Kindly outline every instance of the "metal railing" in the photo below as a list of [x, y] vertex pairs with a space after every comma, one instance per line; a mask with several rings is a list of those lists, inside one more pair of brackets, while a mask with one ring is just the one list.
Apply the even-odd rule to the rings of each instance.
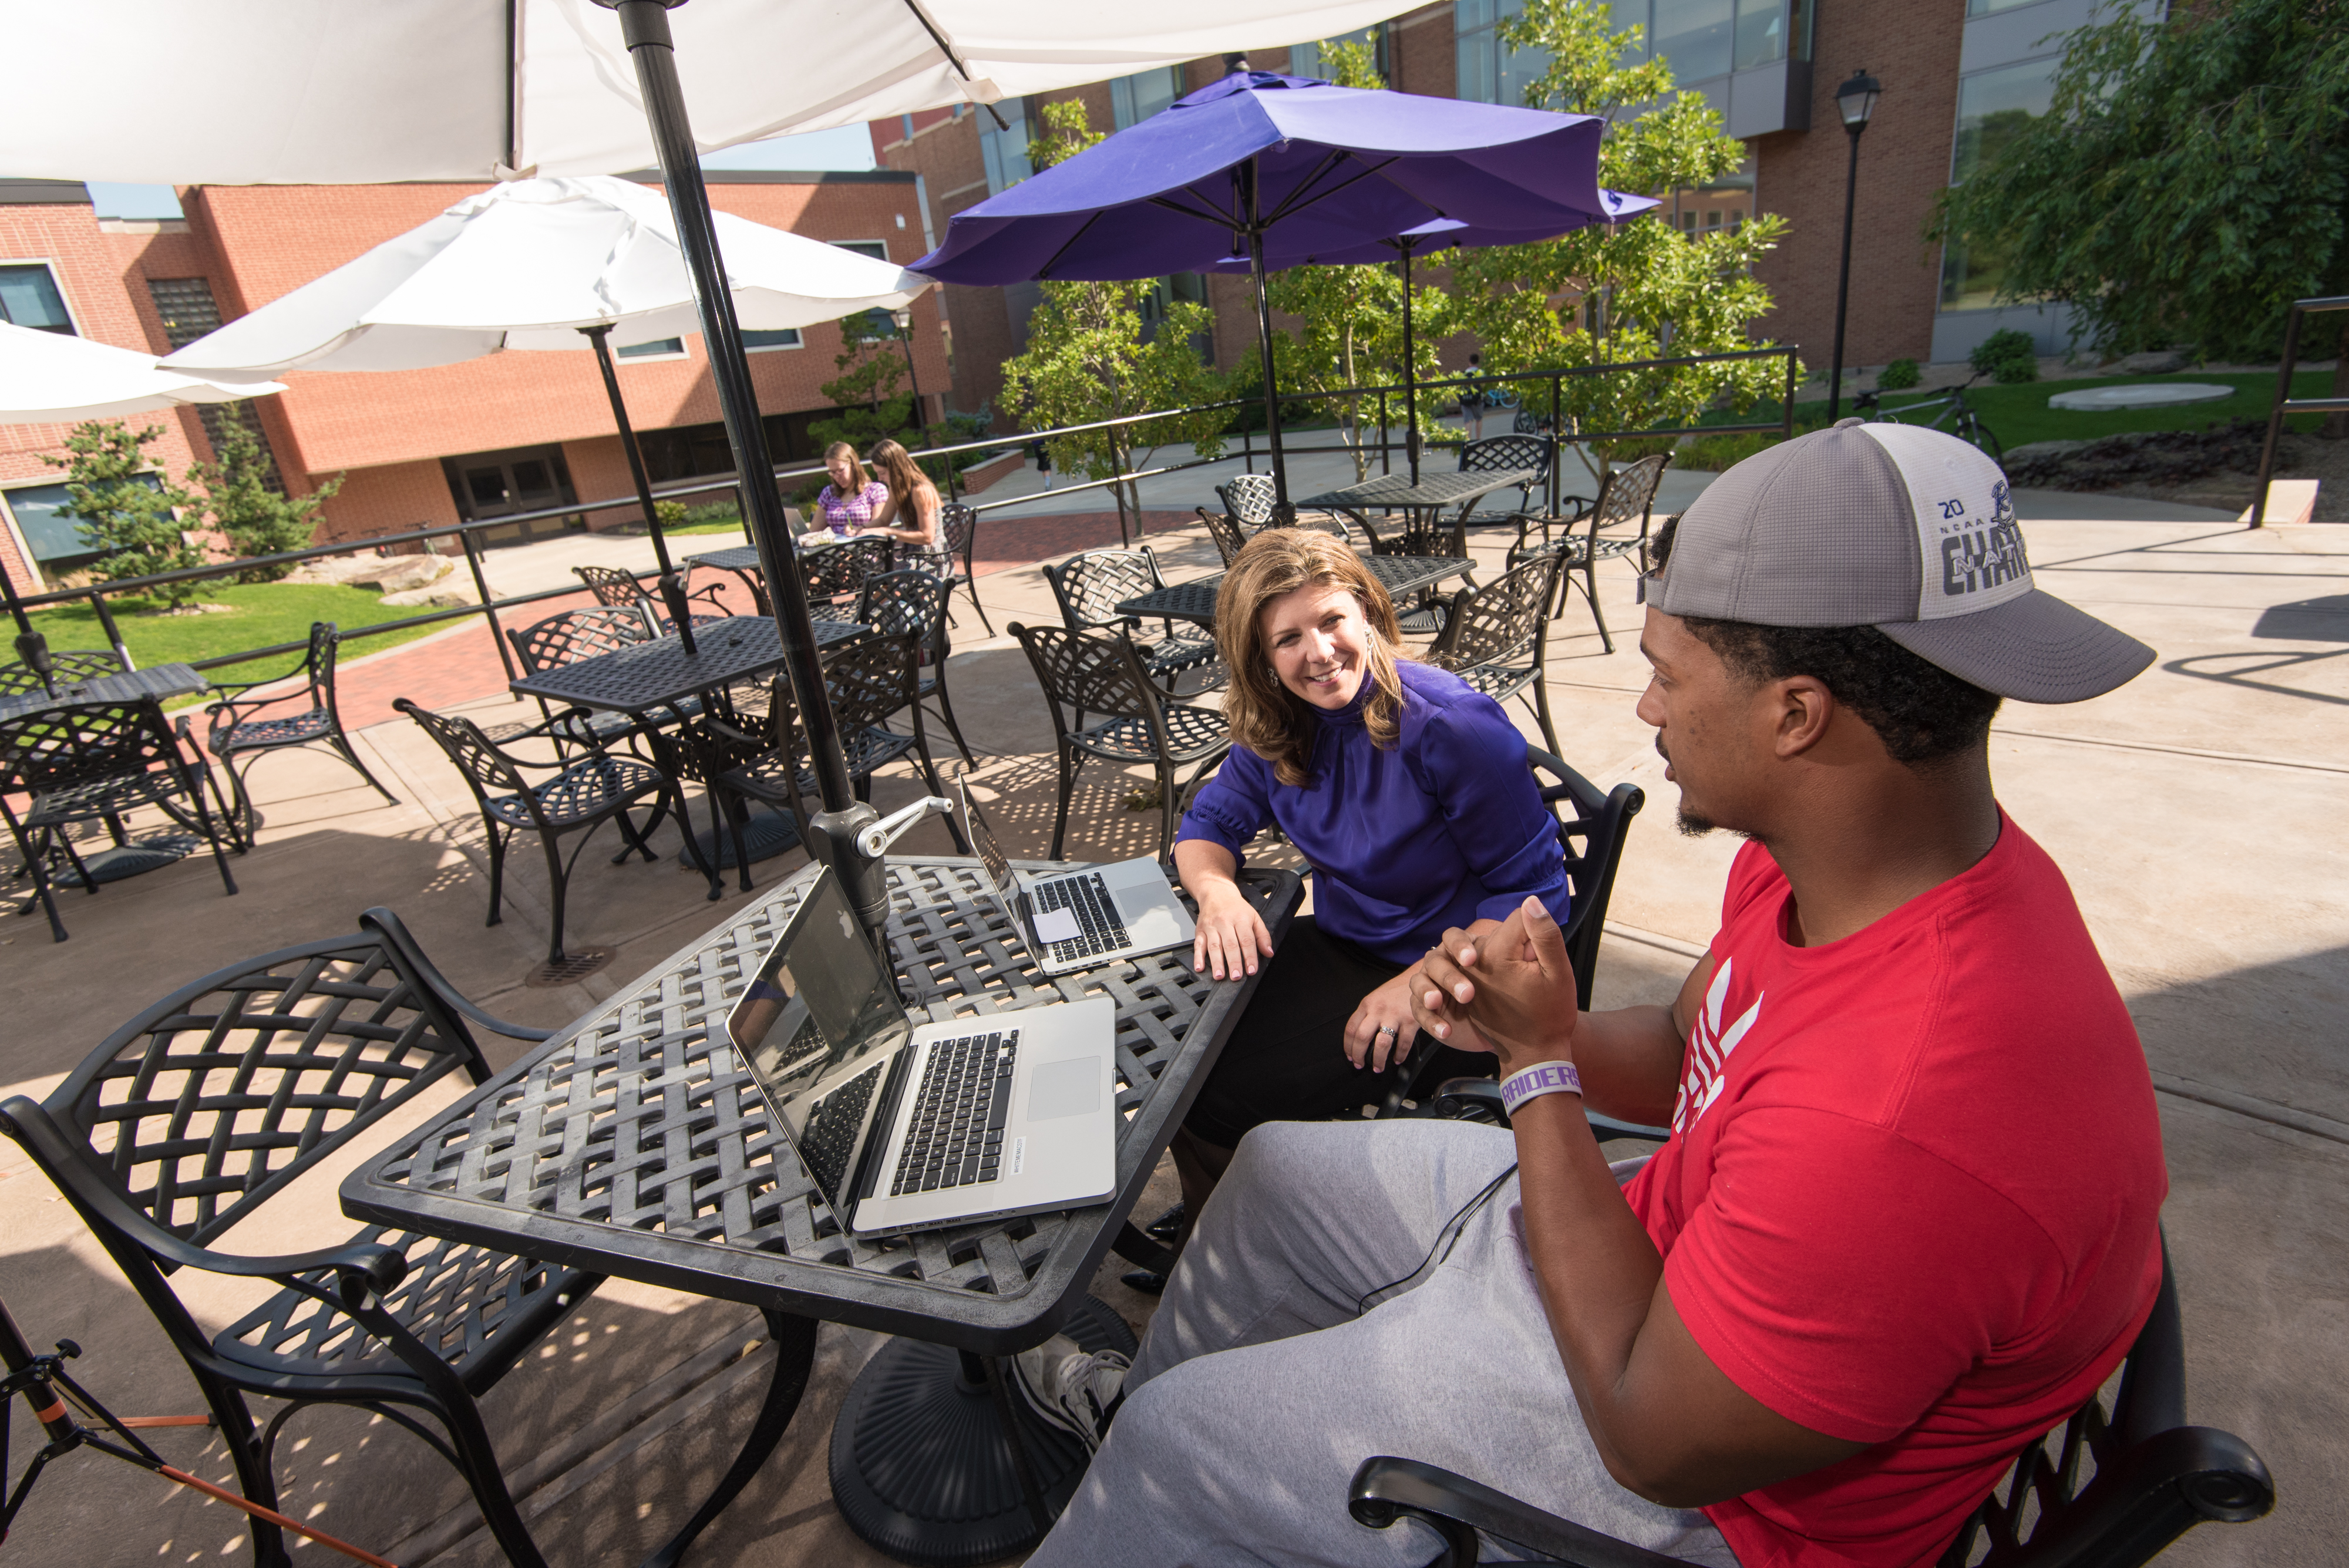
[[2289, 311], [2277, 385], [2263, 441], [2250, 524], [2254, 530], [2264, 525], [2268, 495], [2276, 449], [2285, 416], [2295, 412], [2329, 413], [2349, 412], [2349, 398], [2292, 399], [2290, 395], [2302, 320], [2306, 315], [2349, 310], [2349, 296], [2303, 298], [2294, 302]]
[[[255, 570], [421, 542], [434, 555], [433, 540], [458, 539], [479, 601], [342, 630], [343, 643], [477, 615], [484, 617], [509, 679], [520, 679], [498, 612], [586, 591], [570, 585], [501, 598], [492, 597], [482, 565], [484, 532], [598, 512], [641, 509], [634, 495], [581, 502], [160, 573], [23, 596], [26, 610], [87, 601], [119, 658], [133, 662], [106, 601], [108, 596], [136, 594], [177, 584], [236, 576]], [[1785, 358], [1785, 387], [1778, 420], [1742, 423], [1566, 432], [1551, 444], [1550, 494], [1557, 495], [1561, 452], [1568, 446], [1610, 441], [1775, 431], [1791, 438], [1797, 349], [1785, 346], [1744, 351], [1422, 381], [1419, 392], [1511, 383], [1547, 383], [1551, 431], [1564, 423], [1564, 383], [1569, 379], [1775, 357]], [[1257, 398], [1239, 398], [917, 449], [916, 459], [948, 458], [973, 452], [1012, 452], [1042, 441], [1257, 404]], [[1283, 395], [1283, 407], [1375, 396], [1379, 399], [1381, 440], [1323, 445], [1282, 442], [1289, 452], [1378, 452], [1384, 472], [1392, 472], [1392, 452], [1405, 449], [1389, 421], [1392, 398], [1405, 389], [1394, 382]], [[1158, 465], [1057, 487], [1053, 493], [1069, 494], [1237, 461], [1253, 464], [1262, 431], [1237, 431], [1241, 450]], [[193, 669], [209, 670], [305, 650], [307, 637], [192, 661]], [[657, 487], [657, 502], [738, 490], [739, 478], [729, 474]], [[777, 466], [777, 482], [813, 478], [827, 472], [821, 463]], [[1033, 503], [1032, 494], [974, 505], [982, 514]], [[2302, 303], [2327, 308], [2349, 306], [2345, 300]], [[1434, 441], [1427, 446], [1448, 451], [1460, 442]], [[2346, 406], [2294, 403], [2292, 408]]]

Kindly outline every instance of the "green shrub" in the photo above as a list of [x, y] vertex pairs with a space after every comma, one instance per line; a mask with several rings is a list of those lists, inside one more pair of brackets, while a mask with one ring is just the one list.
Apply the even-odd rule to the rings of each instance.
[[654, 505], [655, 518], [665, 530], [685, 525], [688, 517], [688, 508], [686, 503], [677, 500], [656, 500]]
[[1920, 384], [1921, 378], [1920, 366], [1914, 358], [1901, 358], [1889, 363], [1877, 379], [1879, 390], [1899, 390], [1915, 388]]
[[1970, 363], [1977, 372], [1991, 375], [1999, 385], [2032, 382], [2037, 379], [2035, 343], [2029, 334], [2014, 329], [2003, 329], [1986, 337], [1970, 355]]

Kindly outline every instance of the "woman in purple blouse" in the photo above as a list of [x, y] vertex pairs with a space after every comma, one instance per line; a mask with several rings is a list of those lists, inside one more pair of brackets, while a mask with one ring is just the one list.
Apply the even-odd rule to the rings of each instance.
[[[1174, 1144], [1187, 1213], [1195, 1216], [1247, 1129], [1271, 1119], [1320, 1119], [1355, 1110], [1380, 1092], [1368, 1076], [1411, 1054], [1415, 1029], [1402, 974], [1451, 928], [1505, 916], [1533, 893], [1564, 923], [1570, 898], [1556, 829], [1526, 763], [1526, 741], [1497, 703], [1456, 678], [1401, 653], [1393, 608], [1383, 588], [1340, 539], [1286, 527], [1259, 533], [1237, 556], [1218, 594], [1216, 633], [1231, 679], [1223, 701], [1236, 743], [1216, 776], [1194, 798], [1176, 839], [1175, 867], [1199, 908], [1195, 965], [1219, 979], [1268, 969]], [[1275, 823], [1314, 868], [1313, 915], [1295, 920], [1278, 950], [1235, 881], [1247, 843]], [[1455, 1053], [1461, 1073], [1488, 1072], [1491, 1060]]]
[[815, 510], [820, 525], [801, 535], [800, 543], [808, 544], [851, 536], [869, 524], [891, 498], [887, 485], [868, 476], [853, 445], [838, 441], [828, 447], [824, 456], [831, 481], [816, 498]]

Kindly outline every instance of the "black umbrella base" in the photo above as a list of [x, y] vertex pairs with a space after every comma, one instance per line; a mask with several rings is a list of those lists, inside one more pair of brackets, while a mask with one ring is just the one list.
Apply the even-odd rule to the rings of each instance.
[[[161, 833], [132, 843], [81, 855], [92, 883], [102, 885], [159, 869], [180, 860], [205, 846], [203, 839], [190, 834]], [[52, 878], [56, 886], [79, 888], [85, 884], [68, 861]]]
[[[799, 845], [800, 836], [790, 814], [755, 805], [743, 830], [747, 857], [752, 864], [773, 857]], [[698, 833], [695, 840], [704, 858], [723, 871], [736, 867], [731, 830]], [[691, 866], [692, 858], [682, 850], [678, 857], [681, 863]]]
[[[895, 1337], [875, 1355], [854, 1381], [834, 1422], [828, 1464], [835, 1504], [857, 1535], [893, 1560], [922, 1568], [972, 1568], [1031, 1550], [1042, 1538], [1009, 1448], [995, 1389], [965, 1375], [983, 1365], [947, 1346]], [[1091, 1456], [1077, 1438], [1040, 1420], [1011, 1384], [1009, 1361], [999, 1360], [1019, 1438], [1051, 1517], [1058, 1518], [1081, 1480]], [[1087, 1296], [1062, 1331], [1087, 1351], [1109, 1348], [1133, 1354], [1137, 1343], [1121, 1318], [1100, 1301]]]

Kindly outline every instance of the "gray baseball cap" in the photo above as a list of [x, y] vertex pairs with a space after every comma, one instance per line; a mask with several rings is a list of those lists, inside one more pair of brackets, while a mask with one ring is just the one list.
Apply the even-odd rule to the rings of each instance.
[[2008, 483], [1997, 462], [1973, 446], [1949, 434], [1913, 426], [1848, 419], [1766, 450], [1723, 472], [1681, 516], [1661, 587], [1649, 584], [1644, 597], [1665, 613], [1785, 627], [1873, 626], [1906, 649], [1961, 679], [2005, 697], [2039, 703], [2075, 702], [2113, 690], [2142, 671], [2156, 655], [2143, 643], [2034, 587]]

